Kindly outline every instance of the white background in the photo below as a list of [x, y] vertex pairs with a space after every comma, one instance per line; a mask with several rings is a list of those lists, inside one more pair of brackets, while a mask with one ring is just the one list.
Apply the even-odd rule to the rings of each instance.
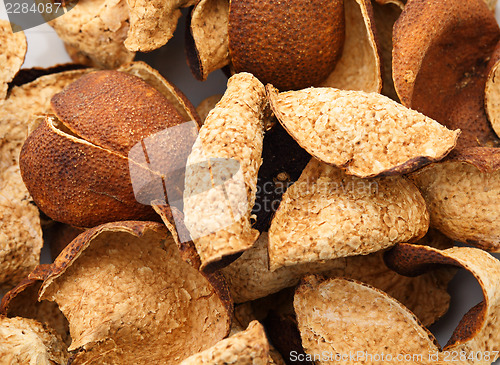
[[[184, 31], [186, 11], [183, 11], [183, 15], [173, 39], [164, 47], [149, 54], [142, 54], [135, 58], [146, 61], [157, 69], [168, 79], [179, 87], [187, 96], [195, 106], [205, 98], [211, 95], [224, 92], [227, 79], [220, 70], [211, 74], [206, 82], [201, 83], [192, 76], [186, 62], [186, 57], [184, 51]], [[468, 310], [482, 300], [482, 292], [480, 286], [471, 275], [461, 270], [450, 284], [449, 290], [452, 295], [450, 310], [437, 324], [430, 328], [436, 336], [440, 344], [444, 346], [461, 318]], [[25, 31], [28, 41], [28, 51], [23, 68], [38, 67], [47, 67], [62, 63], [71, 62], [71, 60], [65, 51], [62, 43], [50, 26], [45, 24]], [[42, 262], [50, 263], [50, 251], [45, 247], [42, 253]], [[0, 4], [0, 19], [7, 19], [3, 0]], [[500, 5], [497, 9], [497, 20], [500, 19]], [[500, 360], [495, 363], [500, 364]]]

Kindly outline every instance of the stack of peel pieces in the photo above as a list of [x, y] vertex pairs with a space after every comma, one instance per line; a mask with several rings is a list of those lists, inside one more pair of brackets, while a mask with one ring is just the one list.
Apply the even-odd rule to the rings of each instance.
[[[41, 247], [39, 211], [27, 202], [32, 197], [42, 210], [58, 221], [90, 228], [69, 242], [52, 264], [35, 266], [39, 259], [37, 255], [27, 264], [6, 254], [4, 286], [18, 285], [5, 295], [0, 306], [0, 356], [11, 362], [51, 364], [280, 364], [292, 358], [280, 345], [287, 341], [319, 365], [340, 357], [343, 364], [382, 364], [381, 354], [404, 357], [400, 364], [447, 364], [447, 352], [459, 352], [459, 364], [490, 364], [499, 348], [499, 295], [500, 263], [484, 250], [498, 251], [500, 195], [496, 75], [498, 69], [500, 32], [489, 7], [484, 1], [381, 1], [376, 5], [364, 0], [321, 3], [334, 13], [329, 41], [334, 47], [323, 54], [334, 67], [310, 67], [310, 75], [288, 70], [289, 64], [269, 66], [280, 70], [278, 83], [267, 78], [268, 69], [246, 72], [259, 51], [242, 40], [242, 31], [257, 31], [248, 21], [249, 2], [201, 0], [191, 12], [191, 66], [201, 79], [215, 69], [229, 64], [232, 72], [225, 94], [206, 101], [202, 119], [178, 89], [145, 64], [135, 62], [107, 72], [84, 69], [43, 76], [21, 86], [10, 84], [17, 70], [3, 74], [5, 94], [0, 121], [8, 132], [2, 141], [2, 176], [11, 176], [2, 189], [14, 202], [0, 213], [28, 208], [32, 238], [25, 238], [25, 224], [10, 231], [18, 247]], [[88, 37], [89, 44], [68, 33], [68, 48], [85, 62], [115, 68], [132, 58], [131, 51], [156, 48], [170, 36], [164, 28], [152, 35], [151, 24], [167, 25], [188, 2], [82, 2], [71, 18], [84, 35], [110, 31], [111, 48], [104, 48], [99, 37]], [[255, 212], [266, 134], [281, 127], [311, 159], [296, 181], [284, 193], [265, 233], [255, 228], [267, 226]], [[451, 297], [445, 290], [458, 268], [468, 270], [482, 286], [483, 300], [465, 315], [446, 346], [442, 349], [427, 328], [447, 312]], [[184, 160], [182, 211], [169, 195], [172, 167]], [[393, 28], [393, 43], [377, 39], [376, 21], [387, 20], [391, 29], [395, 11], [384, 17], [386, 5], [403, 9]], [[379, 42], [392, 50], [392, 55], [382, 55], [383, 62], [392, 61], [393, 84], [382, 90]], [[189, 124], [195, 121], [184, 135], [169, 135], [179, 143], [165, 146], [158, 137], [162, 130]], [[13, 69], [20, 67], [23, 37], [7, 34], [14, 50]], [[283, 331], [279, 339], [269, 320], [276, 317]], [[248, 308], [245, 324], [238, 327], [236, 316]], [[454, 247], [453, 239], [473, 244], [479, 248]], [[311, 40], [305, 27], [297, 50]], [[304, 8], [294, 3], [289, 6], [300, 19]], [[138, 191], [130, 179], [138, 171], [141, 178]], [[98, 159], [102, 167], [81, 172]], [[19, 151], [24, 182], [19, 178]], [[284, 356], [273, 356], [274, 344]], [[263, 15], [257, 7], [249, 18]], [[141, 156], [130, 153], [139, 145]], [[287, 337], [290, 327], [298, 338]], [[351, 47], [360, 38], [363, 47]], [[357, 353], [355, 361], [343, 355]], [[114, 191], [111, 180], [121, 181]], [[92, 12], [106, 8], [97, 18]], [[68, 179], [53, 179], [54, 173]], [[285, 295], [289, 287], [294, 299]], [[378, 93], [382, 91], [400, 103]]]

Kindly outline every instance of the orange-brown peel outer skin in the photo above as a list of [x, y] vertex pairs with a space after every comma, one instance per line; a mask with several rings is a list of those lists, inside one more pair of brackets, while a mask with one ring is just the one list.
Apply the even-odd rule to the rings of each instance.
[[251, 73], [263, 83], [271, 83], [281, 90], [299, 89], [317, 84], [325, 79], [330, 74], [342, 52], [345, 35], [344, 9], [342, 0], [289, 1], [269, 0], [254, 1], [244, 0], [232, 0], [230, 4], [228, 33], [230, 58], [236, 72], [246, 71]]
[[111, 152], [61, 133], [51, 126], [48, 117], [44, 122], [29, 135], [21, 151], [20, 158], [20, 165], [22, 177], [36, 204], [52, 219], [75, 226], [91, 227], [105, 222], [134, 219], [157, 220], [157, 216], [150, 206], [139, 204], [136, 200], [133, 192], [127, 159]]

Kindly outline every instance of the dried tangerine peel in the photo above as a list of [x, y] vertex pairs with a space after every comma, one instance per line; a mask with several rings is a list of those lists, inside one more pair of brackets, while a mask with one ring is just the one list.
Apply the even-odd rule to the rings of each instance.
[[345, 41], [342, 54], [334, 69], [325, 80], [320, 82], [319, 86], [333, 87], [341, 89], [354, 90], [360, 90], [368, 92], [380, 92], [382, 87], [381, 70], [381, 63], [378, 46], [378, 40], [375, 28], [374, 16], [371, 2], [367, 0], [344, 0], [345, 22]]
[[234, 303], [240, 303], [249, 301], [264, 297], [277, 292], [284, 288], [296, 285], [305, 274], [323, 272], [328, 270], [337, 269], [342, 270], [345, 266], [345, 261], [341, 260], [331, 260], [323, 262], [302, 264], [280, 268], [274, 271], [269, 270], [268, 247], [268, 234], [263, 232], [253, 246], [242, 254], [239, 258], [229, 265], [221, 270], [228, 283]]
[[471, 163], [459, 161], [445, 161], [440, 163], [431, 165], [410, 175], [412, 179], [420, 189], [429, 209], [431, 225], [452, 239], [472, 244], [489, 251], [498, 252], [500, 248], [500, 168], [493, 171], [482, 171]]
[[197, 0], [125, 0], [128, 6], [130, 27], [124, 44], [127, 49], [133, 52], [137, 51], [146, 52], [152, 51], [166, 44], [172, 37], [181, 14], [180, 8], [190, 6], [195, 4]]
[[452, 129], [460, 128], [463, 132], [456, 147], [461, 149], [469, 147], [486, 146], [492, 143], [498, 145], [499, 141], [488, 122], [484, 108], [484, 93], [487, 74], [487, 64], [500, 37], [500, 30], [494, 15], [488, 8], [483, 0], [473, 0], [465, 2], [458, 0], [437, 1], [411, 0], [406, 6], [400, 17], [394, 26], [393, 75], [395, 87], [403, 105], [416, 110], [434, 119]]
[[317, 0], [313, 2], [293, 1], [282, 2], [278, 1], [271, 2], [244, 0], [231, 0], [229, 8], [229, 50], [231, 63], [236, 72], [245, 71], [250, 72], [265, 84], [272, 83], [282, 90], [298, 89], [320, 83], [332, 72], [342, 52], [345, 37], [344, 8], [343, 0]]
[[[390, 354], [395, 357], [399, 354], [416, 354], [421, 355], [425, 362], [400, 362], [406, 364], [425, 364], [430, 354], [437, 351], [436, 341], [430, 332], [425, 329], [408, 309], [382, 291], [367, 285], [349, 279], [335, 278], [322, 281], [319, 277], [308, 276], [295, 291], [294, 306], [304, 349], [309, 355], [320, 354], [328, 354], [333, 357], [337, 354], [347, 354], [361, 351], [370, 354]], [[350, 361], [348, 357], [343, 359], [342, 364], [382, 364], [385, 362], [371, 360], [367, 357]], [[330, 361], [317, 361], [318, 364], [325, 364]]]
[[8, 83], [12, 81], [20, 69], [24, 61], [27, 50], [27, 43], [26, 38], [23, 32], [12, 33], [12, 31], [10, 22], [6, 20], [0, 20], [0, 44], [2, 45], [2, 49], [0, 53], [0, 63], [2, 66], [0, 73], [0, 100], [6, 99], [8, 88]]
[[409, 109], [380, 94], [357, 91], [349, 91], [330, 88], [310, 88], [302, 90], [279, 93], [276, 89], [268, 84], [267, 91], [272, 109], [280, 122], [305, 150], [320, 160], [345, 169], [347, 173], [363, 178], [381, 175], [400, 174], [410, 172], [430, 162], [442, 159], [454, 148], [460, 131], [451, 131], [429, 118], [415, 111]]
[[35, 320], [17, 317], [11, 318], [0, 316], [0, 337], [1, 341], [0, 352], [0, 357], [4, 364], [26, 364], [49, 365], [64, 365], [68, 362], [70, 355], [67, 351], [64, 343], [56, 333], [51, 329]]
[[[456, 247], [445, 250], [440, 250], [426, 246], [422, 246], [407, 244], [400, 244], [387, 253], [385, 259], [389, 267], [404, 275], [414, 276], [422, 273], [439, 265], [450, 265], [466, 269], [477, 279], [482, 288], [484, 300], [468, 312], [463, 318], [454, 332], [444, 349], [450, 351], [463, 351], [468, 354], [472, 353], [498, 350], [498, 344], [500, 340], [500, 332], [498, 328], [498, 317], [500, 313], [500, 289], [499, 285], [500, 271], [500, 262], [493, 256], [479, 249], [474, 248]], [[494, 359], [489, 361], [484, 362], [490, 364]]]
[[[450, 299], [447, 289], [449, 283], [456, 273], [456, 269], [445, 267], [429, 272], [417, 277], [405, 277], [388, 268], [383, 259], [384, 251], [379, 251], [368, 255], [353, 256], [345, 259], [345, 267], [341, 269], [335, 269], [321, 274], [327, 277], [343, 277], [357, 280], [375, 287], [383, 291], [400, 302], [412, 311], [425, 327], [434, 323], [448, 311]], [[430, 230], [427, 234], [418, 244], [426, 244], [445, 249], [453, 246], [453, 242], [445, 236], [434, 230]]]
[[116, 68], [125, 63], [132, 61], [136, 53], [127, 50], [124, 44], [129, 28], [129, 9], [125, 0], [100, 0], [96, 1], [79, 1], [71, 10], [49, 22], [63, 41], [70, 47], [80, 60], [84, 57], [90, 60], [92, 65], [103, 68]]
[[364, 255], [384, 249], [400, 242], [416, 241], [425, 235], [429, 224], [429, 216], [424, 200], [415, 185], [402, 176], [393, 176], [375, 179], [362, 179], [347, 175], [341, 170], [313, 159], [304, 170], [298, 181], [288, 188], [274, 217], [269, 232], [269, 258], [271, 270], [300, 263], [308, 263], [355, 255]]
[[191, 70], [197, 79], [204, 81], [210, 73], [229, 64], [229, 43], [228, 34], [229, 12], [229, 0], [200, 0], [194, 7], [191, 14], [190, 23], [186, 31], [186, 46], [188, 59]]
[[6, 288], [14, 286], [39, 264], [40, 252], [43, 242], [38, 209], [33, 203], [21, 178], [18, 164], [19, 154], [28, 130], [28, 122], [34, 114], [41, 114], [47, 112], [50, 108], [50, 97], [68, 84], [85, 73], [85, 70], [63, 72], [58, 74], [43, 76], [25, 85], [13, 87], [7, 100], [3, 101], [0, 110], [0, 251], [0, 286]]
[[222, 98], [222, 94], [215, 94], [203, 100], [196, 108], [196, 110], [202, 121], [204, 121], [208, 115], [209, 113], [216, 105], [220, 100]]
[[[47, 276], [40, 292], [40, 299], [55, 301], [69, 321], [72, 343], [68, 350], [89, 351], [88, 356], [115, 364], [131, 363], [140, 364], [165, 362], [175, 364], [191, 355], [209, 348], [225, 337], [229, 331], [232, 306], [228, 300], [223, 283], [216, 275], [204, 276], [181, 259], [173, 240], [164, 226], [157, 223], [147, 222], [121, 222], [107, 224], [88, 230], [71, 243], [52, 264], [52, 272]], [[118, 362], [108, 360], [107, 352], [114, 352]]]
[[269, 357], [269, 344], [263, 326], [257, 321], [252, 321], [246, 330], [233, 335], [228, 338], [221, 341], [212, 347], [204, 351], [190, 357], [181, 362], [180, 365], [200, 365], [204, 364], [211, 365], [220, 365], [236, 363], [243, 365], [267, 365]]
[[[191, 235], [201, 260], [201, 269], [220, 261], [225, 257], [242, 252], [250, 248], [258, 237], [258, 231], [251, 228], [250, 215], [255, 199], [258, 170], [262, 161], [261, 157], [263, 140], [263, 112], [266, 102], [264, 86], [254, 77], [247, 73], [239, 73], [230, 78], [226, 92], [220, 101], [207, 117], [190, 154], [186, 171], [184, 198], [184, 206], [185, 224]], [[226, 222], [226, 226], [219, 223]]]
[[497, 136], [500, 137], [500, 87], [498, 81], [500, 77], [500, 44], [498, 44], [492, 56], [488, 66], [488, 77], [486, 81], [485, 92], [485, 108], [491, 125]]
[[144, 62], [139, 61], [126, 64], [121, 66], [118, 70], [126, 73], [132, 75], [139, 77], [158, 91], [173, 105], [179, 114], [183, 117], [185, 121], [194, 121], [201, 126], [201, 120], [194, 107], [184, 94], [173, 84], [167, 80], [156, 70]]

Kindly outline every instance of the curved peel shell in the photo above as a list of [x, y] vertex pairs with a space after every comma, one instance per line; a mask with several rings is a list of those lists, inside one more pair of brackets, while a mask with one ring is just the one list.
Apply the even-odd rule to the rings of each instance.
[[218, 365], [234, 363], [245, 365], [264, 365], [268, 364], [268, 359], [270, 355], [270, 350], [264, 328], [258, 321], [252, 321], [249, 325], [247, 329], [219, 342], [211, 348], [190, 357], [181, 362], [180, 365]]
[[350, 90], [360, 90], [368, 92], [380, 92], [382, 87], [381, 64], [380, 53], [372, 6], [370, 0], [344, 0], [345, 22], [345, 41], [342, 54], [336, 65], [334, 70], [329, 74], [327, 78], [319, 83], [319, 86]]
[[0, 73], [0, 100], [4, 100], [7, 95], [8, 83], [12, 81], [22, 66], [27, 50], [27, 41], [24, 32], [13, 33], [12, 31], [10, 22], [6, 20], [0, 20], [0, 43], [2, 47], [0, 54], [0, 63], [2, 66]]
[[389, 247], [399, 242], [416, 241], [425, 235], [429, 224], [429, 215], [423, 199], [415, 185], [402, 176], [395, 176], [373, 179], [361, 179], [347, 175], [340, 170], [313, 159], [304, 170], [300, 178], [286, 192], [271, 224], [269, 232], [269, 258], [271, 270], [300, 263], [313, 262], [355, 255], [363, 255]]
[[194, 7], [191, 13], [190, 20], [186, 27], [186, 48], [188, 63], [193, 74], [199, 81], [205, 81], [210, 73], [229, 64], [229, 43], [228, 34], [229, 12], [229, 0], [200, 0]]
[[298, 89], [317, 84], [324, 80], [333, 70], [342, 52], [345, 37], [344, 8], [342, 0], [317, 0], [312, 2], [294, 1], [260, 1], [238, 0], [229, 2], [229, 50], [231, 62], [236, 72], [246, 71], [251, 73], [264, 83], [272, 83], [283, 90]]
[[172, 238], [162, 224], [148, 222], [121, 222], [107, 224], [88, 230], [72, 242], [60, 255], [51, 266], [51, 272], [46, 278], [40, 292], [40, 299], [55, 301], [69, 321], [72, 341], [69, 350], [78, 350], [73, 363], [80, 364], [104, 359], [111, 364], [133, 363], [138, 364], [162, 363], [175, 364], [187, 357], [214, 345], [228, 334], [232, 309], [223, 283], [217, 275], [205, 276], [182, 261]]
[[415, 111], [410, 110], [382, 95], [357, 91], [348, 91], [329, 88], [312, 88], [281, 93], [268, 84], [267, 92], [273, 111], [281, 123], [300, 145], [319, 160], [345, 169], [347, 173], [361, 177], [371, 177], [382, 175], [400, 174], [410, 172], [428, 163], [442, 159], [454, 148], [460, 131], [451, 131], [429, 118]]
[[500, 77], [500, 43], [498, 43], [488, 65], [488, 70], [489, 70], [485, 88], [485, 107], [487, 115], [493, 129], [498, 137], [500, 137], [500, 88], [498, 80]]
[[247, 73], [239, 73], [230, 78], [226, 92], [220, 101], [207, 117], [189, 156], [186, 171], [184, 197], [184, 221], [200, 256], [202, 269], [206, 269], [207, 265], [214, 264], [231, 255], [237, 254], [250, 248], [258, 237], [258, 232], [251, 228], [250, 215], [255, 199], [257, 176], [261, 161], [264, 128], [262, 120], [266, 100], [264, 86], [254, 77]]
[[471, 244], [490, 251], [498, 252], [500, 248], [500, 169], [482, 171], [473, 164], [466, 161], [449, 160], [428, 166], [423, 169], [412, 174], [411, 177], [421, 191], [430, 212], [431, 226], [439, 230], [452, 239]]

